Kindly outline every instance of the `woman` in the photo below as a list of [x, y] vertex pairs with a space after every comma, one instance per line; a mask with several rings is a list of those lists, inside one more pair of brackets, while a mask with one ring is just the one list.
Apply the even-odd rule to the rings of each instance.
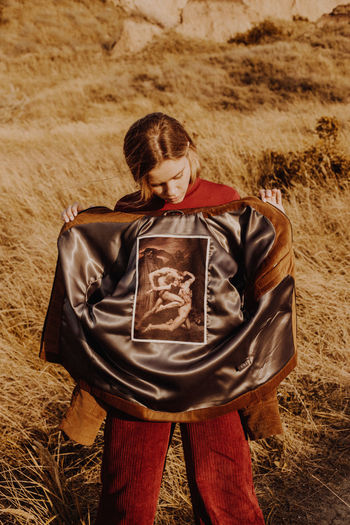
[[[140, 186], [140, 191], [127, 195], [117, 202], [115, 210], [124, 212], [159, 210], [163, 211], [219, 205], [241, 198], [234, 188], [204, 180], [199, 177], [199, 159], [192, 139], [178, 121], [162, 113], [152, 113], [134, 123], [127, 132], [124, 142], [124, 152], [127, 163], [135, 180]], [[201, 524], [232, 525], [262, 525], [264, 520], [254, 492], [249, 449], [238, 412], [233, 411], [221, 416], [201, 422], [180, 424], [187, 472], [196, 523]], [[107, 416], [102, 471], [102, 492], [96, 525], [128, 524], [151, 525], [154, 519], [165, 459], [172, 430], [172, 423], [144, 421], [110, 408]], [[194, 275], [182, 269], [176, 270], [179, 275], [176, 293], [170, 293], [168, 298], [161, 296], [171, 284], [160, 285], [161, 278], [158, 274], [158, 286], [148, 287], [159, 292], [162, 304], [154, 303], [160, 307], [172, 299], [178, 311], [176, 326], [185, 325], [191, 310]], [[260, 190], [260, 197], [283, 210], [280, 190]], [[62, 211], [62, 219], [67, 222], [74, 219], [81, 208], [77, 202]], [[159, 328], [171, 330], [171, 323], [175, 323], [175, 318], [147, 327], [153, 330]], [[182, 306], [185, 312], [178, 312]]]

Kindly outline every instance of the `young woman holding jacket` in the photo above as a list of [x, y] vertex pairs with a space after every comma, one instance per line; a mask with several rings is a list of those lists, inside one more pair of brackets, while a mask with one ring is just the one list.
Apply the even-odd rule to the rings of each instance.
[[[115, 211], [136, 212], [177, 210], [221, 205], [241, 198], [236, 190], [228, 186], [207, 181], [199, 177], [200, 166], [196, 148], [190, 136], [177, 120], [162, 113], [151, 113], [134, 123], [127, 132], [124, 142], [124, 156], [133, 176], [140, 187], [139, 191], [125, 196], [116, 203]], [[203, 525], [263, 525], [264, 519], [254, 491], [249, 448], [238, 411], [234, 410], [223, 415], [203, 421], [180, 424], [188, 480], [196, 523]], [[164, 465], [173, 426], [171, 422], [158, 422], [142, 420], [111, 407], [107, 410], [102, 468], [102, 491], [96, 525], [152, 525], [154, 520]], [[260, 190], [261, 199], [283, 210], [280, 190]], [[62, 211], [62, 219], [67, 222], [72, 221], [82, 209], [77, 202]], [[175, 288], [171, 291], [174, 303], [181, 302], [181, 286], [174, 294]], [[165, 276], [157, 276], [157, 287], [167, 288]], [[190, 278], [185, 275], [184, 282]]]

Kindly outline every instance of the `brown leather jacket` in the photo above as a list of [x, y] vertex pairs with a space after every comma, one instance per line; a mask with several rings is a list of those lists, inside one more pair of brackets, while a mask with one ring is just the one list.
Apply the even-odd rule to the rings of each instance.
[[238, 408], [248, 437], [258, 439], [282, 432], [276, 393], [277, 386], [296, 365], [294, 267], [291, 230], [288, 218], [276, 208], [253, 197], [214, 207], [184, 210], [176, 217], [160, 217], [158, 212], [136, 214], [111, 211], [105, 208], [93, 208], [79, 214], [74, 222], [64, 226], [59, 237], [59, 258], [41, 343], [40, 358], [63, 365], [77, 382], [68, 411], [60, 426], [69, 437], [83, 444], [91, 445], [110, 405], [144, 420], [192, 422], [214, 417]]

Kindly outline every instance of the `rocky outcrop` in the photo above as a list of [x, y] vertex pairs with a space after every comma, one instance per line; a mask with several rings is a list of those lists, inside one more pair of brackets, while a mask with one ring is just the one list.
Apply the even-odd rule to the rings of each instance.
[[329, 13], [340, 4], [339, 0], [197, 0], [112, 0], [115, 6], [122, 10], [126, 18], [124, 22], [124, 28], [113, 50], [114, 54], [139, 51], [155, 36], [172, 28], [178, 33], [186, 37], [225, 42], [239, 32], [243, 32], [267, 18], [291, 19], [297, 15], [307, 18], [311, 21], [315, 21], [325, 13]]
[[317, 24], [319, 27], [330, 26], [337, 26], [347, 24], [350, 31], [350, 4], [343, 4], [338, 6], [329, 14], [325, 14], [318, 20]]
[[182, 23], [175, 29], [184, 36], [209, 39], [219, 42], [224, 42], [239, 32], [243, 32], [267, 18], [291, 19], [296, 15], [308, 18], [311, 22], [317, 19], [323, 14], [328, 12], [338, 4], [340, 0], [325, 0], [321, 1], [309, 0], [240, 0], [236, 1], [228, 0], [211, 1], [193, 0], [187, 2], [182, 12]]
[[141, 50], [156, 36], [162, 33], [162, 29], [156, 25], [141, 19], [126, 19], [123, 24], [123, 28], [121, 33], [119, 39], [113, 47], [113, 55], [120, 55], [128, 53], [135, 53]]
[[144, 17], [148, 21], [157, 24], [164, 28], [171, 28], [181, 24], [181, 12], [188, 2], [188, 0], [114, 0], [114, 4], [124, 10], [128, 15], [136, 15]]
[[256, 0], [248, 0], [243, 2], [249, 9], [252, 14], [254, 13], [259, 16], [260, 20], [269, 17], [273, 17], [288, 20], [297, 15], [308, 18], [311, 21], [315, 21], [325, 13], [328, 13], [342, 2], [338, 0]]
[[244, 2], [218, 1], [188, 1], [182, 12], [182, 23], [176, 29], [176, 31], [186, 37], [208, 39], [220, 42], [224, 42], [237, 33], [237, 32], [244, 31], [253, 25], [250, 15]]

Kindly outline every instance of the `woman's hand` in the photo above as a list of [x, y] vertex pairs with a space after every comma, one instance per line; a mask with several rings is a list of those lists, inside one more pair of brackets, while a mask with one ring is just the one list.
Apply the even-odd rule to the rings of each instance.
[[263, 202], [267, 202], [273, 205], [279, 209], [284, 213], [285, 213], [284, 207], [283, 207], [282, 203], [282, 199], [281, 190], [279, 189], [273, 188], [275, 189], [260, 189], [259, 191], [259, 195]]
[[77, 215], [80, 210], [81, 212], [83, 208], [81, 206], [78, 202], [75, 202], [62, 211], [61, 215], [61, 219], [66, 222], [73, 221]]

